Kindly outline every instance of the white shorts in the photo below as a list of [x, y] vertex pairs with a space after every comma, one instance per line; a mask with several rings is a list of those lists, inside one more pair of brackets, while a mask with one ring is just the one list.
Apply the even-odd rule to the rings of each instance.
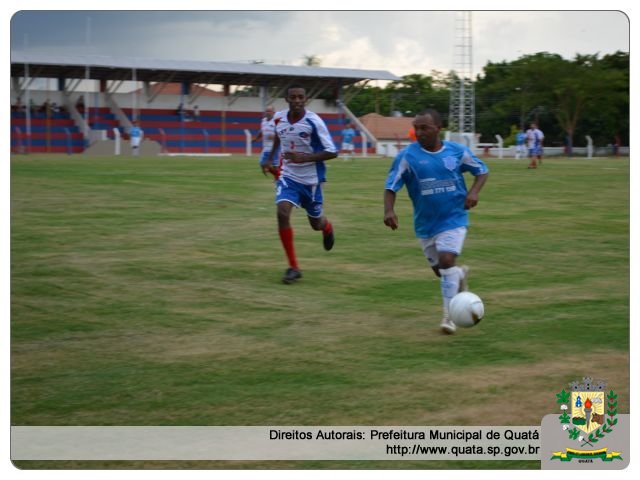
[[419, 238], [420, 243], [424, 254], [428, 261], [431, 267], [435, 267], [438, 263], [439, 253], [452, 253], [457, 256], [461, 254], [467, 231], [467, 227], [459, 227], [454, 229], [442, 232], [432, 237], [426, 238]]
[[354, 144], [352, 143], [342, 143], [341, 148], [342, 151], [354, 152]]

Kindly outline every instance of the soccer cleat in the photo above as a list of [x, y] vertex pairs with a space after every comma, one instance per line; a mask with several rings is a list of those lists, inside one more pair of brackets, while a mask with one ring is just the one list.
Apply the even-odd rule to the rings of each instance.
[[445, 317], [442, 321], [441, 325], [441, 329], [443, 333], [450, 335], [455, 333], [456, 329], [456, 327], [454, 323], [449, 319]]
[[461, 265], [460, 268], [462, 272], [462, 277], [460, 278], [459, 287], [459, 292], [467, 291], [469, 290], [468, 285], [468, 277], [470, 268], [466, 265]]
[[324, 249], [328, 251], [332, 249], [334, 245], [335, 239], [333, 231], [333, 229], [328, 233], [325, 234], [323, 231], [323, 243]]
[[290, 284], [294, 283], [301, 278], [302, 278], [302, 273], [298, 270], [293, 268], [289, 268], [285, 273], [282, 279], [282, 282], [286, 284]]

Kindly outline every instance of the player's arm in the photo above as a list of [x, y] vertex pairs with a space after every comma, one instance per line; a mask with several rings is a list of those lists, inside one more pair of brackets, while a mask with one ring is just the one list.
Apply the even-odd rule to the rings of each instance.
[[261, 140], [263, 136], [262, 130], [259, 130], [257, 134], [252, 138], [252, 142], [255, 142]]
[[317, 162], [326, 161], [337, 157], [337, 152], [333, 152], [324, 150], [326, 151], [317, 152], [309, 154], [310, 153], [296, 152], [286, 152], [283, 157], [294, 163]]
[[478, 204], [479, 198], [479, 193], [488, 179], [489, 173], [483, 173], [485, 174], [478, 175], [474, 177], [474, 181], [471, 187], [468, 192], [467, 196], [465, 200], [465, 209], [469, 209], [474, 207]]
[[393, 190], [385, 189], [384, 194], [384, 224], [394, 230], [398, 228], [398, 219], [395, 213], [394, 209], [396, 198], [396, 194]]

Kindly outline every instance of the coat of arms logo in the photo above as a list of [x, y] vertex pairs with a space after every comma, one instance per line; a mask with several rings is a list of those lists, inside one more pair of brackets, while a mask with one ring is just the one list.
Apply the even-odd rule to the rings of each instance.
[[[588, 447], [597, 448], [596, 444], [608, 434], [612, 432], [614, 427], [618, 422], [617, 415], [618, 402], [616, 393], [611, 389], [607, 392], [606, 382], [599, 380], [594, 380], [588, 376], [581, 381], [571, 382], [569, 391], [563, 390], [556, 394], [556, 401], [560, 406], [562, 414], [558, 417], [563, 430], [567, 432], [570, 440], [576, 441], [580, 447]], [[598, 450], [582, 451], [567, 448], [569, 455], [558, 452], [553, 456], [564, 461], [571, 460], [570, 456], [579, 457], [586, 455], [599, 456], [606, 461], [621, 459], [619, 452], [607, 453], [607, 448]]]

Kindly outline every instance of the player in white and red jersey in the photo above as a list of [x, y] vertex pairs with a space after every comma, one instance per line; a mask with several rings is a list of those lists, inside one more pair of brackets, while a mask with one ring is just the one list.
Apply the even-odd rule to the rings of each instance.
[[[293, 207], [302, 207], [306, 210], [309, 222], [312, 228], [323, 233], [323, 243], [325, 250], [331, 250], [334, 243], [333, 228], [323, 212], [322, 183], [326, 181], [324, 161], [337, 157], [337, 149], [323, 120], [315, 113], [304, 109], [307, 100], [305, 88], [298, 86], [290, 86], [287, 91], [286, 100], [290, 109], [278, 112], [274, 117], [276, 133], [272, 150], [268, 158], [260, 163], [264, 174], [271, 172], [276, 178], [276, 200], [279, 235], [290, 266], [282, 279], [285, 284], [293, 283], [302, 277], [295, 253], [292, 228], [290, 222], [290, 218]], [[271, 165], [278, 146], [281, 150], [279, 166], [277, 170]]]
[[[265, 115], [261, 121], [260, 131], [258, 133], [252, 140], [253, 143], [261, 139], [262, 141], [262, 150], [260, 159], [260, 163], [265, 162], [269, 156], [273, 147], [273, 144], [275, 136], [275, 130], [274, 115], [275, 111], [273, 106], [267, 106], [265, 109]], [[273, 166], [277, 168], [279, 160], [278, 151], [273, 156]]]

